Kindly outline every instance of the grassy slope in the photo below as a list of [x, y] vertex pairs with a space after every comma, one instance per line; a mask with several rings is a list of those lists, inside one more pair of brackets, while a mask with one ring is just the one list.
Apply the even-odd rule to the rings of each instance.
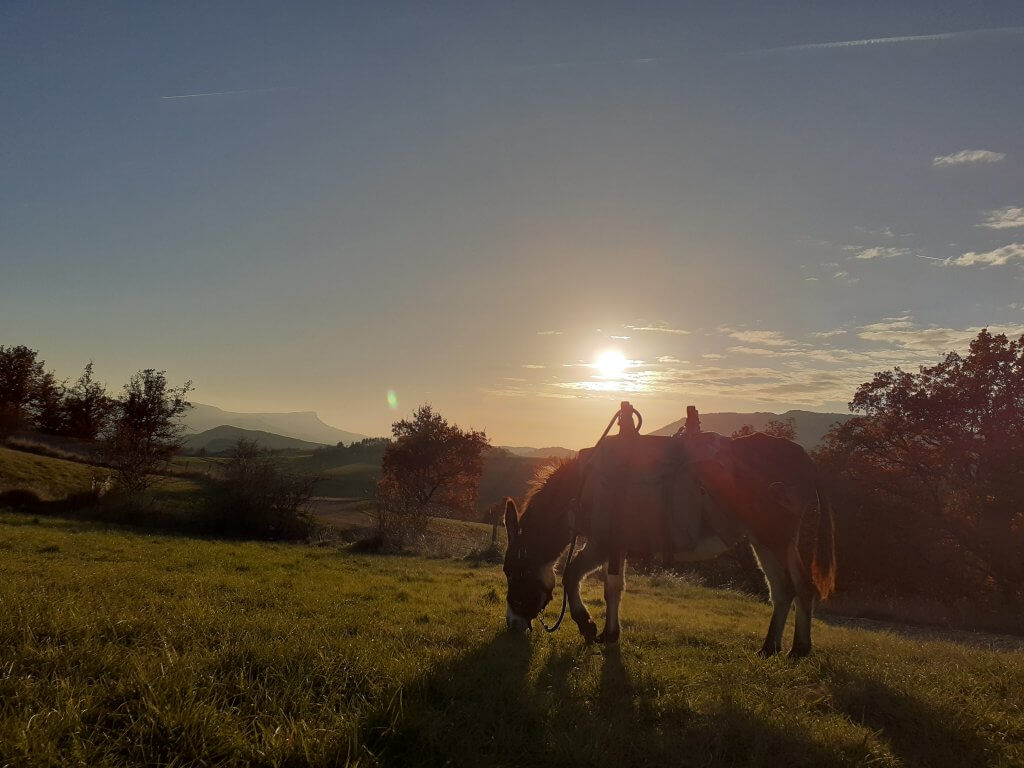
[[[361, 556], [297, 546], [215, 542], [140, 535], [76, 523], [0, 516], [0, 764], [131, 764], [340, 765], [524, 765], [528, 764], [659, 765], [1017, 765], [1024, 764], [1023, 657], [818, 625], [816, 656], [798, 663], [754, 658], [767, 617], [767, 607], [734, 594], [712, 592], [673, 581], [633, 578], [624, 605], [626, 633], [620, 648], [583, 647], [570, 625], [554, 636], [507, 637], [504, 633], [501, 569], [450, 560]], [[587, 586], [590, 602], [598, 603], [599, 584]]]
[[[72, 494], [89, 490], [94, 478], [102, 481], [110, 475], [111, 470], [103, 467], [23, 452], [0, 447], [0, 492], [13, 489], [33, 490], [43, 501], [59, 501]], [[190, 478], [161, 476], [154, 478], [153, 494], [158, 508], [172, 515], [189, 515], [193, 505], [197, 503], [202, 490], [202, 483]]]
[[71, 493], [89, 490], [93, 477], [103, 479], [109, 474], [109, 470], [81, 463], [32, 454], [0, 447], [0, 491], [15, 489], [35, 490], [44, 500], [53, 500], [62, 498]]

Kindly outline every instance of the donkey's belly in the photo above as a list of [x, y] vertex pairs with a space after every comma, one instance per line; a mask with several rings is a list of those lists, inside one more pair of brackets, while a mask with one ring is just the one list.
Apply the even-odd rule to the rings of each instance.
[[707, 535], [700, 538], [695, 542], [693, 547], [682, 551], [676, 551], [674, 555], [676, 560], [683, 562], [695, 562], [713, 559], [724, 552], [730, 547], [720, 538], [714, 535]]

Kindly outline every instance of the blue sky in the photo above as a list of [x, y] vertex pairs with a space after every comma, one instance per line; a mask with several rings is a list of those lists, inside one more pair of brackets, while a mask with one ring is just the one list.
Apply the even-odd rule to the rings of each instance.
[[[632, 398], [653, 426], [679, 417], [689, 402], [711, 410], [843, 410], [856, 385], [877, 369], [932, 361], [985, 326], [1024, 333], [1024, 6], [1018, 3], [716, 3], [77, 3], [7, 2], [0, 10], [0, 343], [30, 343], [62, 376], [74, 376], [89, 358], [113, 387], [137, 367], [165, 367], [173, 380], [194, 379], [198, 400], [237, 410], [314, 410], [340, 427], [375, 435], [423, 400], [505, 444], [586, 444], [621, 398]], [[611, 348], [627, 363], [601, 371], [593, 361]]]

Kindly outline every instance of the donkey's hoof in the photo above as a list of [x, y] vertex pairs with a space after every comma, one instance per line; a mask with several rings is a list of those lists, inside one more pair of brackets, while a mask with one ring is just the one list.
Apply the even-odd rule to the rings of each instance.
[[757, 653], [758, 656], [762, 658], [769, 658], [778, 655], [781, 651], [781, 647], [778, 645], [773, 643], [765, 642], [761, 649]]
[[598, 642], [610, 645], [618, 643], [620, 636], [620, 629], [610, 630], [607, 627], [598, 637]]
[[810, 645], [804, 646], [800, 646], [794, 645], [791, 649], [788, 655], [788, 658], [793, 659], [803, 658], [809, 656], [812, 650]]
[[593, 643], [598, 641], [598, 630], [596, 624], [592, 621], [588, 621], [578, 623], [580, 632], [584, 639], [588, 644]]

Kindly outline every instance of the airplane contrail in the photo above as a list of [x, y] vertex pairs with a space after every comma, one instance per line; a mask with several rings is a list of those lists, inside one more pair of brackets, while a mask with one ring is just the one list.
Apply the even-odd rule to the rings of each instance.
[[922, 35], [917, 35], [886, 37], [814, 43], [759, 49], [742, 52], [738, 55], [752, 55], [793, 51], [802, 51], [887, 45], [910, 42], [945, 41], [964, 37], [1003, 34], [1024, 34], [1024, 27], [1015, 27], [992, 28]]
[[270, 88], [246, 89], [215, 92], [206, 92], [176, 95], [160, 96], [160, 100], [176, 100], [215, 96], [245, 94], [264, 93], [287, 90], [293, 90], [297, 87], [274, 87]]

